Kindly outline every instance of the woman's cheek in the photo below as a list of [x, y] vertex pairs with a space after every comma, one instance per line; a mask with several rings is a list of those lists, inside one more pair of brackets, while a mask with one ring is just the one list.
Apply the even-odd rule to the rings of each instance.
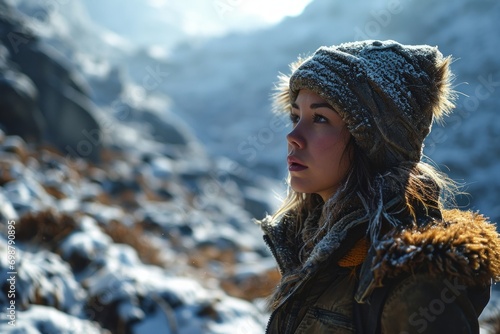
[[342, 146], [343, 142], [343, 137], [338, 134], [332, 134], [334, 135], [323, 136], [322, 138], [318, 139], [317, 144], [319, 151], [324, 152], [330, 152], [330, 150], [333, 154], [335, 150], [336, 151]]

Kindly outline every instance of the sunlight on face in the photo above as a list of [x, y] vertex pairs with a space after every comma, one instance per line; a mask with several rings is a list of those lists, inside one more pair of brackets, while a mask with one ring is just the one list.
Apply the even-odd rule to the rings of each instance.
[[337, 189], [350, 167], [349, 153], [345, 151], [350, 138], [346, 125], [336, 111], [322, 98], [314, 92], [307, 90], [301, 90], [296, 100], [293, 104], [290, 117], [294, 127], [292, 131], [287, 135], [288, 147], [288, 163], [292, 189], [298, 192], [319, 194], [325, 202]]

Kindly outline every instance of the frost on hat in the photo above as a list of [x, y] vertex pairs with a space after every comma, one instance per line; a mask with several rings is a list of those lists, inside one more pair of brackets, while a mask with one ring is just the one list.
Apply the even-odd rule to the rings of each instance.
[[444, 58], [437, 48], [425, 45], [404, 45], [390, 41], [367, 41], [347, 43], [337, 46], [321, 47], [310, 57], [291, 63], [292, 76], [281, 75], [275, 100], [275, 108], [289, 110], [301, 89], [308, 89], [318, 94], [338, 111], [358, 145], [365, 151], [374, 167], [379, 171], [406, 162], [418, 162], [422, 154], [423, 141], [430, 131], [433, 118], [439, 119], [453, 108], [453, 95], [450, 88], [451, 74], [449, 70], [450, 57]]

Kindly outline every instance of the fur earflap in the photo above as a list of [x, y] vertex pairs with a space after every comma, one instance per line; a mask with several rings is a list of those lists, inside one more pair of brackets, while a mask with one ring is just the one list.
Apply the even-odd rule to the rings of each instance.
[[[275, 86], [273, 95], [272, 96], [272, 106], [273, 112], [279, 114], [285, 112], [289, 113], [291, 109], [290, 92], [290, 75], [280, 73], [278, 77], [278, 81]], [[300, 66], [306, 59], [306, 58], [299, 57], [296, 61], [293, 62], [289, 65], [290, 71], [293, 74]]]
[[452, 84], [454, 77], [450, 69], [450, 64], [452, 61], [451, 57], [441, 57], [437, 57], [435, 66], [436, 68], [434, 82], [436, 82], [436, 93], [433, 97], [432, 103], [434, 106], [432, 111], [434, 118], [437, 122], [442, 122], [443, 118], [449, 114], [455, 107], [454, 101], [456, 100], [457, 96], [456, 92], [452, 88]]

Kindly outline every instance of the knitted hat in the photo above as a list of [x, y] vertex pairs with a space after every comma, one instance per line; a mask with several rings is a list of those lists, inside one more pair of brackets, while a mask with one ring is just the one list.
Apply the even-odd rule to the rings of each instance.
[[308, 89], [319, 95], [337, 110], [358, 145], [367, 155], [374, 168], [379, 171], [398, 165], [403, 162], [419, 162], [422, 154], [423, 142], [430, 131], [433, 117], [439, 119], [454, 107], [452, 101], [454, 96], [450, 89], [451, 74], [449, 70], [450, 57], [444, 58], [437, 48], [424, 45], [404, 45], [390, 41], [367, 41], [347, 43], [337, 46], [321, 47], [311, 56], [291, 64], [292, 73], [290, 77], [282, 74], [275, 100], [275, 107], [289, 111], [301, 89]]

